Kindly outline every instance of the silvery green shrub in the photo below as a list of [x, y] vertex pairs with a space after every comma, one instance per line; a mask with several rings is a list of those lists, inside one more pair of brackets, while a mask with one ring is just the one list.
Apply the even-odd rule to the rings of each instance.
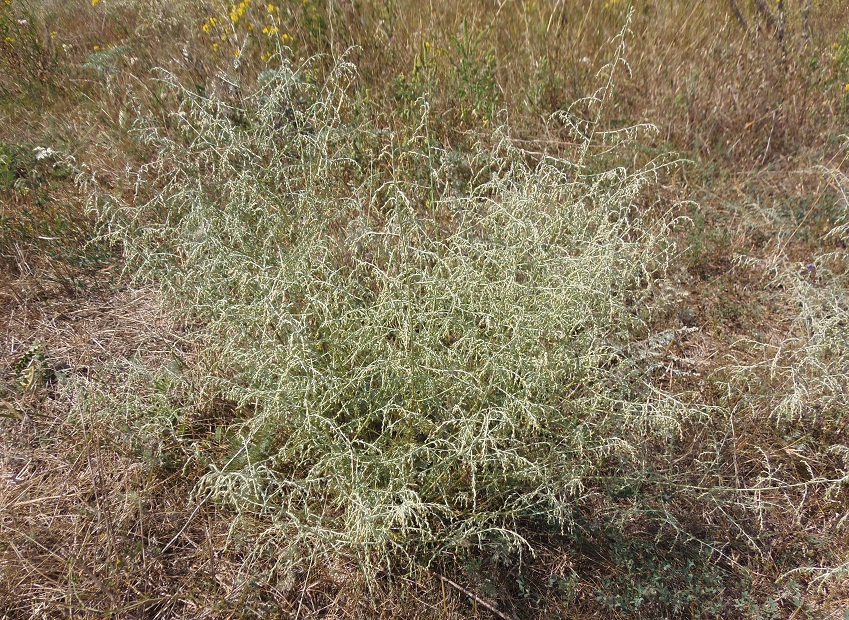
[[[205, 96], [168, 82], [183, 103], [167, 127], [148, 118], [137, 129], [154, 156], [139, 173], [136, 201], [101, 198], [100, 209], [112, 235], [124, 244], [130, 270], [160, 285], [164, 298], [195, 325], [201, 390], [236, 403], [240, 418], [232, 421], [236, 439], [230, 454], [203, 478], [199, 491], [233, 508], [240, 526], [260, 531], [285, 566], [341, 550], [371, 568], [402, 559], [426, 562], [465, 547], [521, 550], [531, 545], [521, 535], [528, 523], [567, 530], [592, 478], [609, 469], [634, 467], [643, 439], [673, 436], [685, 408], [651, 385], [639, 362], [628, 358], [629, 344], [645, 327], [638, 317], [668, 259], [662, 226], [640, 212], [639, 199], [665, 162], [633, 170], [589, 166], [594, 137], [585, 137], [574, 160], [529, 154], [513, 145], [506, 127], [462, 156], [468, 179], [458, 182], [458, 157], [430, 141], [425, 101], [420, 126], [401, 131], [375, 126], [356, 92], [354, 68], [344, 62], [324, 76], [309, 63], [298, 68], [284, 62], [278, 70], [264, 73], [250, 95]], [[604, 152], [616, 148], [617, 135], [605, 135]]]

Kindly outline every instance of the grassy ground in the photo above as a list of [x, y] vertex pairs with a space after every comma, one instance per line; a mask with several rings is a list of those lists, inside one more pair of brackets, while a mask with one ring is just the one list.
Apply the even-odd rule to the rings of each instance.
[[8, 0], [0, 5], [0, 514], [0, 614], [4, 617], [153, 617], [845, 618], [849, 604], [849, 389], [848, 209], [849, 7], [843, 0], [719, 3], [539, 2], [327, 2], [259, 3]]

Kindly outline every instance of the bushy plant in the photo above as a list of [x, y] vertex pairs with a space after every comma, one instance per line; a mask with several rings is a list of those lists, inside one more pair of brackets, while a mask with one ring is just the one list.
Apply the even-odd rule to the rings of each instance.
[[[466, 547], [520, 551], [531, 545], [522, 535], [529, 525], [569, 529], [589, 477], [611, 468], [627, 472], [644, 439], [673, 436], [685, 407], [651, 386], [644, 368], [627, 354], [633, 335], [646, 331], [638, 312], [669, 257], [658, 227], [637, 205], [665, 160], [637, 170], [592, 170], [589, 144], [581, 144], [574, 160], [532, 156], [512, 145], [507, 128], [467, 157], [470, 182], [456, 184], [456, 161], [429, 139], [426, 102], [419, 127], [408, 135], [372, 125], [353, 88], [354, 68], [342, 62], [328, 75], [281, 60], [280, 68], [261, 75], [256, 91], [236, 101], [199, 95], [170, 81], [184, 102], [171, 130], [143, 123], [138, 132], [157, 154], [139, 174], [139, 197], [134, 205], [101, 196], [100, 206], [112, 234], [125, 245], [129, 268], [159, 283], [167, 299], [198, 326], [200, 390], [236, 404], [238, 436], [227, 459], [204, 476], [199, 491], [233, 507], [242, 526], [261, 529], [285, 566], [342, 551], [356, 556], [368, 572], [394, 562], [426, 562]], [[623, 134], [602, 139], [607, 152]], [[592, 105], [603, 105], [603, 90]]]
[[[746, 343], [750, 350], [762, 352], [760, 362], [734, 367], [729, 383], [730, 388], [742, 394], [737, 411], [731, 413], [739, 422], [762, 425], [781, 449], [771, 453], [761, 448], [750, 482], [737, 483], [735, 490], [750, 514], [760, 515], [769, 510], [776, 510], [802, 524], [819, 518], [822, 524], [816, 536], [827, 542], [846, 527], [847, 486], [849, 482], [849, 448], [844, 436], [849, 408], [847, 384], [849, 365], [849, 296], [846, 199], [849, 180], [840, 170], [821, 167], [816, 172], [825, 176], [832, 186], [840, 206], [839, 221], [825, 236], [818, 251], [802, 262], [781, 254], [768, 260], [740, 259], [767, 272], [770, 287], [791, 301], [791, 318], [777, 343], [752, 340]], [[849, 563], [822, 542], [817, 566], [794, 558], [779, 583], [792, 576], [808, 579], [808, 585], [845, 577]], [[756, 526], [762, 533], [766, 528], [762, 517]], [[836, 515], [832, 521], [823, 515]]]
[[796, 308], [796, 315], [780, 345], [754, 343], [768, 352], [761, 368], [747, 366], [739, 369], [738, 378], [743, 386], [760, 370], [767, 370], [771, 380], [782, 387], [763, 396], [770, 402], [766, 409], [772, 413], [775, 422], [782, 425], [815, 422], [833, 430], [842, 423], [849, 403], [846, 388], [849, 365], [849, 341], [846, 328], [849, 312], [847, 269], [849, 258], [845, 249], [848, 228], [846, 222], [846, 188], [849, 182], [844, 174], [837, 170], [822, 168], [843, 198], [838, 207], [839, 222], [825, 236], [824, 243], [833, 246], [827, 251], [819, 251], [805, 262], [791, 261], [785, 256], [774, 257], [769, 263], [741, 257], [741, 261], [767, 267], [772, 287], [789, 295]]

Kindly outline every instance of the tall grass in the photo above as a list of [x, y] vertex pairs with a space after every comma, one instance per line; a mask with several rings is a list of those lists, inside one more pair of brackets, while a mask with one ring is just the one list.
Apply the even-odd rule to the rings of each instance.
[[[201, 391], [232, 401], [239, 414], [230, 454], [204, 477], [197, 492], [233, 507], [238, 526], [260, 527], [284, 567], [351, 553], [369, 573], [388, 565], [427, 563], [469, 547], [508, 554], [532, 547], [522, 534], [528, 525], [567, 530], [580, 506], [586, 478], [610, 467], [625, 473], [645, 438], [674, 436], [685, 408], [649, 384], [647, 369], [626, 354], [630, 342], [647, 328], [639, 314], [669, 258], [663, 218], [647, 217], [640, 205], [666, 159], [635, 170], [594, 170], [589, 140], [624, 149], [632, 132], [590, 135], [597, 118], [571, 124], [588, 131], [573, 160], [534, 156], [513, 146], [507, 126], [469, 153], [449, 153], [429, 137], [427, 103], [421, 102], [421, 123], [407, 136], [370, 124], [367, 107], [356, 99], [354, 66], [343, 62], [327, 74], [282, 60], [279, 68], [263, 73], [256, 91], [231, 101], [195, 93], [168, 80], [184, 102], [171, 131], [143, 123], [138, 132], [156, 155], [140, 172], [138, 203], [101, 202], [113, 235], [125, 245], [129, 267], [158, 282], [175, 309], [190, 317], [202, 342]], [[602, 107], [611, 82], [589, 104]]]

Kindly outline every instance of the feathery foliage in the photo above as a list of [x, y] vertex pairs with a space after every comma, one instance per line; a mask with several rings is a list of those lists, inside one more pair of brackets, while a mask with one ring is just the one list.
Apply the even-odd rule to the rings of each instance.
[[[643, 326], [637, 312], [669, 258], [660, 225], [645, 218], [637, 201], [667, 162], [659, 159], [638, 170], [593, 170], [587, 151], [599, 137], [608, 151], [636, 133], [592, 134], [594, 120], [571, 123], [588, 131], [572, 160], [533, 156], [512, 145], [505, 127], [495, 142], [465, 156], [470, 179], [458, 187], [455, 160], [429, 140], [426, 105], [417, 131], [401, 140], [391, 130], [373, 127], [346, 87], [354, 77], [353, 67], [343, 62], [325, 77], [283, 61], [278, 70], [265, 72], [255, 92], [234, 103], [193, 93], [172, 82], [184, 102], [170, 133], [148, 124], [139, 130], [157, 154], [140, 177], [157, 189], [143, 202], [109, 209], [111, 229], [127, 250], [129, 266], [161, 283], [166, 296], [198, 323], [204, 344], [206, 393], [220, 394], [245, 414], [227, 467], [218, 464], [200, 486], [247, 518], [268, 523], [267, 533], [291, 548], [285, 560], [295, 564], [312, 553], [331, 555], [345, 548], [365, 565], [384, 566], [395, 558], [417, 561], [466, 546], [523, 549], [522, 522], [568, 529], [586, 477], [615, 462], [625, 470], [644, 434], [673, 435], [686, 408], [648, 384], [644, 368], [626, 356], [627, 345]], [[590, 103], [602, 107], [609, 83]]]

